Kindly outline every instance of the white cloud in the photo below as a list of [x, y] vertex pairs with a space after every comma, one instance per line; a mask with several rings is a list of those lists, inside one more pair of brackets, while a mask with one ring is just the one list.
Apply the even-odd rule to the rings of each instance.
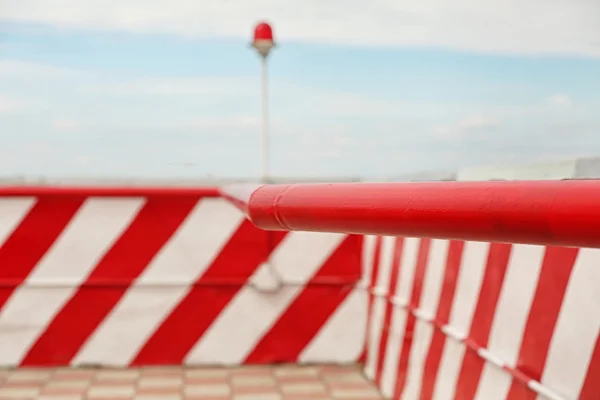
[[142, 94], [165, 95], [222, 95], [226, 94], [233, 95], [239, 94], [240, 92], [252, 90], [256, 91], [257, 82], [257, 78], [231, 77], [226, 78], [218, 77], [206, 77], [202, 78], [149, 79], [124, 82], [113, 84], [97, 86], [97, 90], [101, 92], [120, 94]]
[[48, 79], [67, 78], [72, 79], [81, 75], [80, 71], [68, 68], [54, 66], [50, 65], [17, 60], [3, 59], [5, 60], [0, 60], [0, 77], [9, 78], [14, 77], [18, 79]]
[[79, 122], [73, 119], [56, 119], [58, 120], [53, 120], [51, 123], [51, 127], [56, 130], [59, 131], [69, 131], [79, 128]]
[[565, 94], [556, 94], [549, 97], [548, 102], [550, 106], [557, 108], [567, 108], [571, 107], [573, 103], [571, 98], [569, 95]]
[[[204, 129], [231, 129], [235, 131], [237, 129], [258, 128], [261, 124], [261, 120], [259, 116], [245, 115], [235, 115], [233, 116], [208, 116], [200, 118], [195, 118], [180, 125], [181, 128]], [[281, 123], [281, 119], [271, 120], [271, 126], [275, 123]]]
[[[299, 85], [288, 81], [272, 80], [270, 87], [270, 96], [273, 106], [290, 110], [311, 109], [315, 112], [319, 112], [330, 117], [337, 116], [379, 116], [396, 114], [414, 109], [414, 103], [402, 103], [374, 98], [366, 94], [356, 93], [310, 86], [305, 84]], [[219, 99], [226, 97], [248, 100], [258, 104], [260, 94], [257, 77], [204, 77], [202, 78], [186, 78], [146, 79], [115, 83], [94, 85], [94, 90], [103, 93], [142, 95], [163, 95], [176, 97], [189, 96], [205, 96], [204, 99]]]
[[444, 124], [434, 128], [434, 131], [437, 136], [448, 139], [456, 139], [461, 136], [468, 134], [487, 132], [499, 126], [501, 122], [498, 117], [490, 115], [472, 115], [466, 118], [461, 119], [454, 123], [450, 124]]
[[459, 120], [458, 127], [461, 129], [467, 131], [474, 131], [491, 128], [495, 127], [499, 125], [499, 121], [497, 118], [487, 115], [475, 115], [460, 121]]
[[287, 1], [284, 8], [279, 0], [206, 0], [202, 1], [174, 0], [167, 3], [162, 0], [20, 0], [1, 7], [0, 18], [11, 21], [45, 23], [67, 29], [97, 29], [126, 31], [140, 33], [168, 33], [196, 37], [230, 36], [248, 38], [252, 25], [259, 19], [265, 18], [274, 22], [277, 36], [283, 41], [293, 40], [350, 44], [418, 46], [431, 46], [496, 53], [527, 54], [573, 54], [600, 57], [600, 30], [598, 26], [600, 3], [595, 0], [420, 0], [373, 0], [369, 1], [347, 0], [341, 5], [338, 1], [328, 0]]
[[369, 94], [321, 88], [308, 85], [297, 85], [285, 82], [273, 82], [272, 89], [272, 97], [277, 100], [276, 104], [293, 105], [298, 109], [310, 109], [314, 112], [331, 117], [358, 116], [367, 117], [378, 117], [408, 113], [416, 107], [422, 106], [411, 102], [401, 102], [376, 98]]
[[0, 96], [0, 113], [4, 113], [6, 114], [18, 112], [23, 110], [24, 106], [23, 102], [22, 101], [6, 97]]
[[85, 167], [90, 165], [92, 161], [90, 157], [85, 155], [78, 155], [80, 156], [75, 156], [72, 160], [73, 165], [80, 167]]

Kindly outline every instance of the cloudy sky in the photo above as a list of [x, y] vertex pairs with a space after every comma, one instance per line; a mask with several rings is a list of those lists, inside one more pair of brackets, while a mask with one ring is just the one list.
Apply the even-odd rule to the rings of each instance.
[[71, 177], [90, 176], [190, 177], [195, 176], [258, 176], [260, 172], [260, 72], [258, 58], [247, 46], [254, 22], [264, 18], [273, 23], [279, 46], [270, 61], [272, 173], [279, 176], [356, 176], [376, 177], [483, 164], [505, 163], [600, 154], [600, 2], [596, 0], [334, 0], [19, 0], [2, 3], [0, 21], [0, 175]]

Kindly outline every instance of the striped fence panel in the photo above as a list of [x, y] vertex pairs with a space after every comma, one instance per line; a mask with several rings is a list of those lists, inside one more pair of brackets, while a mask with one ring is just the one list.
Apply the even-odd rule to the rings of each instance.
[[592, 400], [599, 399], [600, 389], [600, 249], [592, 249], [390, 237], [370, 236], [365, 239], [365, 263], [370, 272], [369, 291], [371, 297], [367, 337], [365, 373], [391, 399], [522, 400], [549, 399]]
[[5, 188], [0, 193], [0, 366], [98, 365], [113, 366], [164, 364], [230, 364], [288, 362], [354, 362], [362, 349], [366, 319], [365, 292], [357, 287], [360, 277], [361, 236], [340, 234], [269, 232], [258, 229], [213, 189]]

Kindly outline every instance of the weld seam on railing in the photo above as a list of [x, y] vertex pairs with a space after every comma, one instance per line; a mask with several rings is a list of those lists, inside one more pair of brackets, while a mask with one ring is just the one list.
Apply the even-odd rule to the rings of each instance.
[[289, 231], [292, 230], [291, 228], [286, 222], [282, 216], [279, 211], [279, 202], [283, 195], [288, 191], [291, 186], [292, 185], [287, 185], [289, 186], [284, 187], [277, 195], [274, 200], [272, 207], [273, 207], [274, 217], [280, 226], [285, 229]]
[[[567, 400], [540, 382], [513, 368], [508, 365], [498, 357], [491, 353], [488, 349], [478, 345], [464, 334], [459, 333], [451, 325], [442, 323], [430, 314], [420, 309], [409, 304], [409, 300], [400, 298], [396, 296], [391, 296], [388, 291], [380, 287], [371, 288], [365, 290], [376, 297], [385, 299], [393, 305], [403, 309], [410, 313], [416, 318], [430, 324], [436, 329], [440, 331], [446, 336], [457, 342], [461, 343], [467, 348], [472, 351], [479, 357], [490, 364], [506, 372], [511, 375], [513, 379], [519, 382], [538, 394], [546, 397], [551, 400]], [[404, 334], [384, 327], [388, 332], [398, 335]]]

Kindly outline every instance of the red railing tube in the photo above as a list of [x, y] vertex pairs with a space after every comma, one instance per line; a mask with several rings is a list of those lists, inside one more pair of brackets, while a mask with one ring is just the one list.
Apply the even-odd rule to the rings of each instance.
[[254, 223], [263, 229], [387, 235], [551, 245], [587, 247], [600, 247], [600, 181], [567, 181], [458, 182], [301, 184], [260, 186], [249, 195], [243, 208]]

